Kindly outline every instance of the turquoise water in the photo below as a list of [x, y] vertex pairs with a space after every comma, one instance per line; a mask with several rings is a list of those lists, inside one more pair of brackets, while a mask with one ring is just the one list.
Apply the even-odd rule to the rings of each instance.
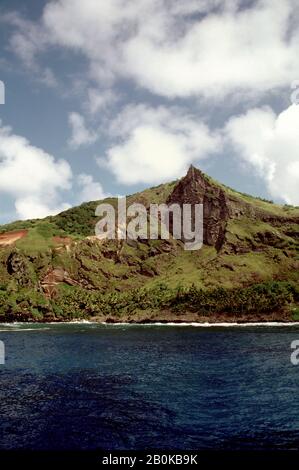
[[6, 350], [6, 364], [0, 366], [0, 449], [34, 449], [38, 450], [87, 449], [127, 449], [131, 450], [158, 449], [297, 449], [299, 445], [299, 366], [293, 366], [290, 361], [290, 343], [299, 337], [299, 327], [227, 327], [207, 328], [176, 326], [124, 326], [84, 324], [28, 325], [0, 325], [0, 340], [4, 341]]

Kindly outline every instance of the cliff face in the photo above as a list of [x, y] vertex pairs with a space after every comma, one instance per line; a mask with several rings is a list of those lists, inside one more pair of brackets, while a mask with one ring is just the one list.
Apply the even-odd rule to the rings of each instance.
[[218, 250], [221, 248], [224, 242], [227, 221], [229, 217], [229, 208], [227, 199], [224, 190], [209, 182], [202, 172], [191, 165], [185, 177], [181, 179], [167, 199], [168, 206], [174, 203], [181, 205], [188, 203], [192, 205], [199, 204], [203, 204], [203, 240], [205, 244], [213, 246]]
[[[247, 252], [253, 249], [262, 249], [267, 246], [282, 248], [289, 242], [295, 246], [299, 237], [298, 228], [299, 218], [296, 214], [280, 211], [275, 212], [275, 205], [256, 200], [256, 205], [248, 196], [237, 193], [213, 181], [198, 169], [191, 165], [186, 175], [177, 184], [167, 199], [167, 205], [178, 203], [181, 207], [184, 203], [195, 204], [203, 203], [203, 226], [204, 244], [215, 247], [218, 252], [222, 249], [227, 252]], [[244, 228], [245, 224], [247, 233], [236, 234], [233, 244], [231, 226], [238, 226]], [[260, 225], [261, 231], [255, 230]], [[251, 235], [254, 230], [254, 236]]]

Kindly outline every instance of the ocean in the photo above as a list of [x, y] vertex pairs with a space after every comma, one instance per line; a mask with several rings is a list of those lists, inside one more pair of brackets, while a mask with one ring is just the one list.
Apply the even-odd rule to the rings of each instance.
[[299, 449], [299, 366], [293, 366], [290, 360], [292, 341], [299, 339], [299, 326], [215, 326], [211, 327], [160, 325], [108, 325], [79, 324], [24, 324], [0, 325], [0, 339], [5, 344], [6, 363], [0, 366], [0, 450], [55, 450], [141, 450], [150, 449], [173, 450], [279, 450]]

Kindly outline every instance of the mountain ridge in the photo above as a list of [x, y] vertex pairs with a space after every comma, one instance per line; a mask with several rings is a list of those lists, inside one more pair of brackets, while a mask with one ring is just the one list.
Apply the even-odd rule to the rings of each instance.
[[[0, 227], [0, 281], [4, 299], [11, 303], [11, 307], [2, 306], [5, 317], [16, 318], [15, 312], [21, 312], [22, 307], [31, 317], [44, 318], [43, 309], [48, 312], [46, 316], [55, 317], [54, 306], [67, 296], [102, 295], [128, 295], [136, 289], [156, 289], [163, 284], [166, 289], [199, 289], [203, 291], [214, 289], [248, 289], [257, 284], [273, 282], [290, 282], [295, 289], [298, 284], [299, 252], [299, 208], [278, 205], [240, 193], [217, 182], [191, 165], [186, 175], [178, 181], [162, 184], [127, 197], [127, 204], [138, 202], [149, 208], [150, 203], [167, 204], [202, 203], [204, 212], [204, 244], [202, 249], [191, 253], [186, 252], [181, 240], [110, 240], [100, 241], [95, 238], [94, 229], [97, 219], [95, 209], [100, 201], [92, 201], [67, 210], [55, 216], [13, 223]], [[110, 202], [117, 210], [117, 198], [106, 198], [105, 203]], [[10, 236], [14, 240], [9, 244]]]

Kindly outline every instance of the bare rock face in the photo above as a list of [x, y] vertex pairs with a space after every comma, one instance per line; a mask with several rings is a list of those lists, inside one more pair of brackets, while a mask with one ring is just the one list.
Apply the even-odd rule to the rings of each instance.
[[21, 273], [26, 271], [26, 268], [25, 261], [22, 255], [17, 252], [11, 252], [7, 260], [7, 269], [8, 273], [12, 275], [12, 274]]
[[56, 286], [62, 282], [74, 286], [78, 283], [69, 277], [69, 273], [59, 266], [58, 268], [49, 268], [48, 272], [44, 278], [41, 282], [41, 286], [46, 296], [49, 298], [55, 297], [56, 293]]
[[208, 245], [214, 246], [218, 251], [222, 247], [225, 237], [226, 224], [229, 217], [229, 208], [227, 198], [224, 191], [219, 187], [209, 182], [202, 172], [191, 165], [185, 177], [180, 180], [167, 200], [168, 205], [175, 203], [181, 205], [188, 203], [193, 205], [198, 204], [203, 204], [203, 242]]
[[16, 280], [17, 280], [18, 284], [24, 287], [33, 285], [30, 267], [28, 261], [25, 256], [16, 250], [11, 252], [8, 258], [6, 263], [7, 271], [10, 275], [13, 275]]

